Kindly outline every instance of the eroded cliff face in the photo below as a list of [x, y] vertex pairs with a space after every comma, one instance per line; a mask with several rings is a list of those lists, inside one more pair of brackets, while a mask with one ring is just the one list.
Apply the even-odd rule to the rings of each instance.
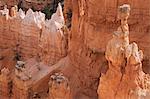
[[[113, 32], [117, 27], [118, 24], [119, 26], [119, 22], [117, 19], [117, 7], [122, 4], [127, 3], [131, 5], [132, 10], [131, 15], [129, 19], [130, 35], [131, 42], [134, 41], [138, 42], [143, 50], [144, 49], [145, 49], [144, 54], [145, 52], [148, 57], [150, 53], [148, 52], [149, 44], [146, 43], [149, 42], [149, 20], [150, 22], [149, 15], [149, 9], [150, 1], [147, 0], [143, 2], [144, 1], [132, 0], [125, 1], [121, 0], [104, 0], [99, 3], [96, 1], [89, 0], [85, 2], [84, 0], [78, 1], [75, 2], [75, 0], [72, 4], [74, 8], [73, 9], [73, 19], [72, 26], [74, 22], [79, 24], [73, 26], [72, 29], [72, 35], [79, 36], [77, 37], [84, 35], [84, 44], [89, 48], [98, 52], [103, 51], [104, 51], [106, 45], [108, 41], [111, 37], [111, 32]], [[77, 5], [73, 4], [74, 3], [78, 4]], [[142, 35], [144, 33], [147, 35]], [[72, 37], [74, 38], [72, 39], [78, 39], [76, 38]], [[142, 39], [138, 39], [141, 37], [142, 37]], [[84, 4], [79, 4], [82, 3]], [[81, 10], [82, 10], [84, 11], [80, 11]], [[76, 32], [78, 33], [73, 33]]]
[[[59, 2], [56, 13], [53, 14], [51, 19], [47, 20], [45, 20], [45, 14], [44, 14], [40, 12], [33, 12], [30, 8], [26, 13], [26, 15], [20, 8], [19, 11], [18, 11], [16, 6], [12, 8], [9, 10], [6, 5], [3, 10], [0, 10], [0, 25], [1, 23], [0, 30], [0, 85], [0, 98], [5, 99], [10, 99], [8, 98], [17, 99], [31, 99], [35, 98], [40, 97], [43, 99], [47, 99], [48, 97], [48, 88], [49, 88], [48, 84], [50, 76], [56, 69], [62, 66], [55, 66], [54, 64], [58, 63], [61, 59], [67, 55], [67, 28], [65, 28], [65, 23], [61, 6]], [[70, 95], [69, 92], [68, 95]]]
[[[30, 8], [26, 13], [20, 9], [18, 13], [17, 10], [13, 9], [10, 10], [10, 11], [6, 8], [3, 10], [1, 10], [1, 14], [2, 14], [0, 18], [1, 26], [0, 32], [1, 38], [0, 36], [1, 45], [0, 45], [2, 49], [13, 49], [19, 57], [17, 58], [21, 58], [17, 60], [27, 60], [28, 58], [37, 57], [48, 64], [49, 62], [52, 64], [53, 64], [61, 58], [55, 59], [55, 57], [67, 56], [66, 55], [67, 48], [66, 39], [68, 39], [64, 36], [65, 32], [64, 34], [65, 29], [63, 29], [64, 25], [64, 17], [63, 17], [61, 5], [59, 4], [58, 8], [55, 14], [54, 14], [50, 20], [45, 20], [45, 14], [44, 14], [40, 12], [33, 12]], [[9, 16], [9, 12], [14, 12], [14, 16]], [[49, 59], [53, 59], [54, 60], [53, 62], [49, 60]], [[47, 56], [51, 56], [51, 58], [49, 57]], [[43, 58], [44, 56], [44, 60]]]
[[[125, 84], [132, 86], [131, 88], [135, 88], [134, 84], [139, 86], [143, 83], [141, 79], [149, 79], [147, 75], [142, 71], [142, 52], [138, 50], [138, 46], [142, 50], [144, 54], [143, 58], [144, 62], [143, 67], [148, 68], [150, 54], [149, 50], [150, 46], [150, 35], [149, 31], [150, 23], [150, 16], [149, 9], [150, 1], [148, 0], [101, 0], [65, 0], [65, 4], [64, 13], [65, 21], [59, 7], [57, 11], [50, 20], [45, 21], [44, 14], [37, 12], [33, 12], [30, 8], [25, 15], [21, 9], [18, 13], [14, 14], [15, 6], [12, 10], [12, 14], [11, 18], [8, 13], [9, 13], [7, 8], [2, 11], [2, 16], [0, 16], [0, 23], [3, 24], [0, 28], [0, 46], [1, 50], [0, 57], [0, 65], [5, 67], [2, 71], [1, 79], [6, 79], [4, 85], [2, 85], [2, 88], [6, 89], [2, 96], [7, 96], [15, 92], [12, 97], [16, 98], [20, 98], [22, 95], [24, 99], [41, 97], [43, 99], [48, 98], [66, 97], [70, 99], [70, 96], [76, 99], [97, 99], [99, 94], [100, 98], [104, 95], [104, 99], [108, 96], [106, 94], [101, 95], [101, 91], [103, 92], [101, 86], [105, 86], [106, 81], [112, 82], [115, 74], [119, 79], [114, 80], [114, 89], [116, 88], [115, 84], [118, 84], [121, 77], [123, 71], [120, 71], [120, 67], [114, 69], [114, 65], [122, 64], [122, 61], [124, 61], [124, 57], [120, 54], [108, 53], [108, 57], [105, 57], [106, 46], [111, 38], [112, 38], [112, 34], [117, 28], [120, 24], [117, 13], [118, 11], [118, 6], [122, 4], [127, 3], [131, 5], [131, 13], [128, 21], [129, 25], [129, 29], [125, 28], [131, 33], [126, 38], [127, 41], [125, 45], [131, 44], [129, 47], [129, 52], [131, 51], [128, 58], [129, 65], [126, 66], [127, 72], [123, 80], [123, 84], [121, 84], [119, 88], [124, 88]], [[12, 77], [11, 81], [13, 81], [12, 86], [10, 93], [7, 93], [8, 88], [11, 88], [8, 85], [9, 80], [4, 76], [8, 74], [11, 78]], [[55, 75], [55, 77], [51, 79], [49, 76], [56, 72], [63, 73], [63, 75]], [[135, 80], [135, 78], [140, 79], [136, 84], [133, 82], [129, 83], [131, 79]], [[68, 27], [72, 26], [71, 27], [69, 32], [64, 23], [66, 21]], [[121, 94], [125, 92], [123, 95], [126, 97], [128, 92], [127, 93], [125, 89], [124, 92], [120, 91]], [[58, 90], [63, 90], [63, 92], [58, 95], [56, 92]], [[113, 62], [113, 66], [109, 64], [109, 58]], [[114, 42], [116, 42], [122, 46], [122, 41], [121, 43], [114, 39]], [[13, 68], [11, 74], [14, 75], [9, 75], [9, 70]], [[105, 79], [104, 75], [110, 77], [110, 79]], [[129, 43], [128, 38], [131, 42], [135, 41], [137, 43]], [[119, 61], [114, 58], [117, 54]], [[112, 68], [118, 72], [111, 72]], [[133, 66], [138, 63], [137, 68]], [[128, 47], [123, 45], [123, 49]], [[5, 55], [5, 53], [10, 53], [12, 54]], [[100, 78], [102, 74], [104, 78]], [[122, 48], [119, 52], [122, 53]], [[11, 62], [4, 62], [8, 60]], [[108, 86], [105, 87], [109, 90]], [[133, 73], [133, 76], [129, 75]], [[97, 92], [97, 89], [101, 90]], [[137, 71], [132, 71], [135, 69]], [[145, 89], [148, 87], [144, 87]], [[105, 80], [98, 80], [103, 79]]]
[[[70, 53], [69, 53], [72, 64], [73, 62], [74, 74], [76, 74], [77, 75], [73, 78], [79, 79], [76, 81], [76, 80], [72, 82], [74, 86], [75, 87], [80, 90], [78, 92], [85, 94], [83, 95], [92, 96], [96, 96], [96, 92], [97, 86], [98, 85], [97, 80], [99, 80], [100, 74], [101, 70], [102, 71], [101, 67], [105, 67], [104, 68], [108, 66], [104, 56], [105, 49], [108, 42], [112, 35], [111, 33], [117, 28], [120, 23], [117, 18], [117, 10], [118, 6], [122, 4], [127, 3], [131, 5], [131, 15], [129, 19], [130, 41], [131, 42], [135, 41], [143, 51], [144, 53], [144, 60], [149, 59], [150, 55], [149, 51], [150, 43], [149, 45], [150, 39], [149, 26], [150, 20], [150, 16], [149, 9], [150, 1], [148, 0], [143, 1], [141, 0], [100, 0], [102, 1], [96, 0], [79, 0], [73, 1], [65, 0], [66, 4], [70, 4], [73, 6], [68, 6], [72, 11], [73, 12], [72, 21], [71, 34], [71, 38], [69, 44], [69, 49]], [[146, 65], [143, 65], [143, 67], [146, 67]], [[147, 64], [147, 69], [149, 67]], [[71, 79], [74, 75], [70, 78]]]

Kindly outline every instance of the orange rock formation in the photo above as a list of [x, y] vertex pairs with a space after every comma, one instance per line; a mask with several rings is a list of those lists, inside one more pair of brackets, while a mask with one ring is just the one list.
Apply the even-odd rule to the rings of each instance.
[[[0, 79], [1, 83], [0, 92], [3, 87], [5, 92], [0, 93], [0, 98], [5, 99], [9, 98], [20, 99], [30, 99], [38, 98], [45, 99], [61, 97], [67, 97], [66, 99], [88, 99], [97, 99], [98, 97], [106, 99], [110, 96], [118, 98], [122, 97], [124, 98], [128, 97], [133, 98], [139, 97], [144, 98], [149, 97], [149, 95], [145, 96], [149, 87], [149, 76], [142, 71], [142, 67], [146, 68], [144, 71], [148, 73], [150, 54], [150, 35], [149, 31], [150, 25], [150, 1], [148, 0], [75, 0], [65, 0], [64, 17], [63, 16], [60, 3], [57, 10], [52, 16], [51, 20], [45, 20], [45, 15], [40, 12], [34, 12], [30, 9], [25, 13], [21, 9], [17, 13], [15, 7], [8, 11], [6, 5], [4, 10], [0, 10], [0, 62], [1, 70]], [[118, 6], [123, 4], [130, 4], [131, 8], [131, 13], [127, 24], [128, 14], [125, 18], [122, 13], [118, 13]], [[63, 78], [61, 83], [57, 83], [58, 77], [54, 80], [50, 79], [50, 76], [56, 73], [63, 73]], [[11, 80], [10, 86], [8, 86], [10, 81], [5, 79], [6, 75], [3, 71], [4, 68], [8, 69]], [[64, 90], [57, 95], [56, 90]], [[114, 31], [114, 36], [110, 42], [108, 42], [111, 38]], [[70, 29], [66, 29], [65, 22], [67, 26], [71, 27]], [[124, 19], [120, 22], [117, 18]], [[125, 33], [122, 33], [122, 26]], [[107, 93], [103, 89], [107, 88]], [[129, 43], [133, 41], [137, 43]], [[138, 48], [142, 49], [141, 52]], [[142, 50], [144, 54], [142, 55]], [[121, 77], [122, 79], [120, 84]], [[106, 84], [109, 83], [109, 86]], [[115, 91], [111, 90], [115, 89]]]
[[51, 76], [49, 84], [49, 99], [72, 99], [70, 89], [69, 83], [67, 82], [69, 82], [67, 78], [62, 75], [64, 74], [59, 74], [55, 73], [57, 74]]
[[150, 88], [149, 90], [150, 84], [150, 76], [145, 74], [142, 69], [142, 67], [143, 53], [141, 50], [139, 51], [137, 44], [133, 42], [134, 43], [129, 44], [129, 40], [128, 36], [129, 34], [129, 30], [128, 26], [127, 21], [129, 14], [130, 10], [130, 6], [128, 5], [123, 5], [119, 7], [119, 17], [121, 20], [121, 24], [116, 32], [114, 32], [112, 40], [111, 39], [108, 43], [106, 51], [106, 60], [107, 58], [109, 64], [109, 68], [107, 72], [101, 76], [98, 89], [99, 99], [110, 99], [111, 96], [111, 99], [140, 99], [145, 98], [143, 99], [148, 99], [150, 94]]
[[[35, 97], [40, 97], [45, 94], [46, 95], [42, 97], [42, 99], [47, 97], [48, 93], [47, 92], [49, 88], [48, 86], [49, 78], [52, 73], [55, 70], [61, 66], [51, 66], [60, 60], [62, 58], [66, 56], [67, 48], [67, 44], [66, 42], [67, 38], [65, 35], [66, 33], [64, 28], [64, 19], [61, 6], [59, 3], [56, 13], [55, 12], [50, 20], [45, 20], [45, 16], [43, 13], [39, 12], [33, 12], [30, 8], [25, 14], [20, 8], [18, 13], [16, 7], [14, 7], [10, 10], [11, 12], [9, 16], [9, 11], [6, 5], [4, 9], [5, 10], [1, 10], [0, 22], [1, 26], [0, 31], [0, 50], [1, 48], [0, 57], [0, 63], [1, 69], [0, 80], [1, 85], [0, 89], [1, 91], [0, 98], [5, 99], [5, 98], [20, 99], [31, 99]], [[9, 86], [10, 81], [13, 87]], [[6, 72], [11, 71], [8, 73]], [[4, 68], [9, 68], [7, 69]]]
[[10, 84], [12, 84], [11, 79], [11, 77], [9, 69], [5, 68], [4, 67], [1, 71], [0, 80], [0, 94], [1, 92], [0, 97], [5, 99], [9, 99], [11, 94], [11, 89], [12, 85]]
[[[149, 50], [150, 44], [149, 25], [150, 21], [150, 17], [149, 8], [150, 2], [149, 0], [145, 0], [144, 2], [141, 0], [101, 0], [103, 1], [95, 0], [88, 0], [90, 1], [83, 0], [79, 0], [75, 1], [65, 0], [65, 3], [71, 5], [67, 5], [65, 9], [71, 9], [72, 13], [73, 13], [72, 20], [71, 35], [71, 39], [69, 42], [69, 49], [70, 53], [69, 54], [71, 62], [72, 69], [68, 69], [72, 72], [73, 70], [75, 75], [69, 76], [71, 82], [73, 86], [77, 91], [75, 96], [79, 97], [85, 97], [82, 99], [89, 97], [92, 99], [97, 96], [96, 92], [98, 87], [98, 83], [101, 72], [105, 72], [108, 67], [107, 63], [104, 56], [106, 46], [110, 38], [112, 37], [111, 34], [117, 28], [120, 23], [118, 20], [117, 10], [118, 12], [118, 6], [124, 4], [130, 4], [131, 6], [131, 14], [129, 20], [128, 19], [130, 34], [130, 42], [131, 42], [135, 41], [142, 50], [143, 50], [144, 54], [144, 62], [146, 58], [147, 59], [149, 60], [150, 55]], [[143, 67], [149, 68], [149, 66], [147, 65], [143, 65]], [[80, 12], [82, 11], [80, 10], [84, 10], [84, 14]]]

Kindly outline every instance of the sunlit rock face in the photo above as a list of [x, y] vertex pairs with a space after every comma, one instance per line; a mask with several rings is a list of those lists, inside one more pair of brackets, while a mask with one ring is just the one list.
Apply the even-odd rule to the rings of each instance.
[[118, 8], [119, 10], [119, 19], [121, 20], [121, 24], [118, 29], [113, 35], [113, 38], [108, 43], [106, 51], [106, 58], [108, 62], [109, 67], [108, 71], [104, 74], [101, 75], [99, 84], [98, 91], [99, 99], [110, 99], [108, 98], [112, 97], [112, 99], [148, 99], [150, 92], [149, 85], [150, 87], [150, 76], [145, 74], [142, 69], [143, 52], [142, 51], [138, 49], [138, 45], [137, 44], [133, 42], [134, 43], [129, 44], [129, 40], [128, 37], [129, 31], [127, 21], [128, 18], [130, 13], [130, 6], [128, 5], [123, 5]]
[[[0, 43], [1, 48], [11, 48], [15, 49], [20, 56], [20, 59], [23, 60], [27, 60], [28, 58], [37, 57], [47, 64], [51, 65], [55, 63], [61, 58], [65, 56], [66, 56], [67, 51], [67, 47], [66, 42], [67, 38], [64, 34], [64, 30], [63, 28], [65, 24], [64, 23], [64, 19], [61, 6], [59, 3], [56, 13], [53, 14], [51, 19], [49, 20], [45, 20], [45, 14], [44, 14], [40, 12], [33, 12], [32, 9], [29, 9], [26, 13], [20, 9], [19, 8], [19, 12], [17, 12], [17, 7], [13, 7], [10, 11], [11, 11], [11, 16], [9, 15], [9, 11], [6, 6], [3, 11], [2, 9], [1, 12], [0, 21], [2, 25], [1, 26], [0, 31], [1, 38], [0, 36], [1, 45]], [[11, 35], [10, 33], [11, 31]]]
[[[64, 16], [63, 18], [62, 8], [60, 4], [58, 4], [57, 12], [53, 14], [51, 19], [47, 20], [45, 20], [45, 14], [44, 14], [39, 11], [40, 12], [35, 12], [30, 9], [25, 13], [21, 8], [18, 12], [18, 10], [16, 6], [12, 7], [12, 9], [8, 10], [7, 6], [2, 10], [0, 10], [0, 66], [0, 72], [1, 70], [0, 77], [0, 89], [1, 93], [0, 94], [0, 98], [5, 99], [10, 99], [8, 98], [17, 99], [32, 99], [36, 97], [42, 97], [42, 99], [44, 99], [48, 98], [47, 95], [49, 77], [53, 71], [60, 67], [61, 66], [53, 66], [53, 64], [56, 64], [59, 60], [67, 55], [67, 38], [65, 29]], [[8, 73], [7, 75], [7, 71], [11, 71]], [[70, 99], [69, 97], [66, 99]]]
[[43, 28], [40, 41], [41, 53], [41, 60], [46, 63], [51, 65], [56, 63], [61, 58], [67, 55], [67, 37], [64, 35], [65, 33], [64, 29], [63, 31], [65, 24], [64, 19], [62, 11], [62, 8], [59, 2], [58, 7], [56, 13], [53, 14], [51, 20], [46, 20], [45, 25]]
[[113, 38], [109, 41], [107, 46], [106, 47], [106, 58], [109, 62], [110, 63], [113, 65], [117, 65], [118, 66], [122, 65], [122, 64], [124, 60], [124, 52], [126, 49], [128, 45], [129, 47], [129, 29], [127, 21], [128, 18], [130, 13], [130, 7], [127, 5], [122, 5], [124, 6], [120, 6], [118, 13], [120, 14], [118, 15], [120, 20], [121, 20], [121, 25], [118, 27], [117, 32], [116, 30], [113, 34]]

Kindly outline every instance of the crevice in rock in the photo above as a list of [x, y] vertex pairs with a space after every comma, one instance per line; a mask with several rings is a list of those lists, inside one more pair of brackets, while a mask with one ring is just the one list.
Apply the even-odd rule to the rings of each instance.
[[125, 70], [127, 65], [127, 58], [125, 58], [123, 63], [120, 68], [121, 75], [120, 80], [115, 93], [114, 95], [114, 99], [115, 99], [118, 93], [118, 91], [123, 80], [124, 74], [125, 74]]
[[150, 74], [150, 57], [146, 56], [148, 57], [145, 56], [142, 62], [143, 66], [142, 67], [143, 71], [147, 74]]

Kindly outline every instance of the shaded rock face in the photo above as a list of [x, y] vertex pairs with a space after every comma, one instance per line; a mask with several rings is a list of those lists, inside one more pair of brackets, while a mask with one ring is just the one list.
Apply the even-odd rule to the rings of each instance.
[[8, 8], [12, 8], [11, 7], [18, 4], [19, 0], [1, 0], [0, 3], [0, 9], [2, 9], [4, 5], [8, 5]]
[[67, 4], [65, 9], [71, 9], [73, 13], [72, 20], [71, 34], [69, 44], [70, 57], [72, 62], [74, 66], [74, 74], [77, 74], [74, 78], [78, 79], [77, 83], [73, 82], [72, 81], [73, 86], [79, 90], [78, 92], [82, 93], [85, 95], [94, 97], [95, 95], [96, 97], [96, 91], [98, 86], [97, 82], [99, 79], [101, 68], [102, 67], [106, 67], [107, 65], [106, 61], [104, 57], [104, 53], [108, 42], [111, 38], [112, 32], [115, 31], [120, 23], [118, 20], [117, 9], [118, 11], [118, 6], [122, 4], [127, 3], [131, 5], [131, 12], [129, 20], [128, 19], [130, 34], [130, 42], [136, 41], [140, 48], [143, 50], [144, 54], [144, 59], [146, 55], [148, 58], [150, 55], [149, 51], [150, 43], [149, 45], [150, 40], [149, 31], [150, 16], [149, 9], [150, 2], [149, 0], [145, 0], [144, 2], [141, 0], [100, 0], [102, 1], [96, 0], [78, 0], [74, 1], [66, 0], [64, 4]]
[[18, 3], [21, 8], [27, 9], [32, 8], [36, 10], [43, 10], [46, 5], [47, 7], [48, 3], [50, 3], [53, 1], [51, 0], [20, 0]]
[[54, 0], [1, 0], [0, 3], [0, 7], [5, 6], [3, 5], [8, 5], [8, 8], [10, 8], [15, 5], [19, 5], [19, 7], [21, 7], [25, 9], [33, 8], [37, 10], [41, 10], [44, 9], [45, 5], [46, 6]]
[[121, 20], [121, 24], [116, 32], [114, 32], [112, 40], [109, 41], [107, 46], [106, 53], [106, 58], [109, 63], [109, 68], [106, 74], [103, 74], [102, 72], [102, 76], [101, 76], [98, 89], [99, 99], [109, 99], [110, 97], [113, 99], [140, 99], [144, 98], [145, 99], [149, 97], [150, 91], [149, 87], [150, 85], [150, 76], [145, 74], [142, 69], [142, 67], [143, 53], [140, 49], [139, 51], [137, 44], [133, 42], [134, 43], [129, 44], [129, 40], [128, 37], [129, 31], [127, 21], [128, 18], [130, 13], [130, 6], [128, 5], [123, 5], [119, 7], [119, 19]]

